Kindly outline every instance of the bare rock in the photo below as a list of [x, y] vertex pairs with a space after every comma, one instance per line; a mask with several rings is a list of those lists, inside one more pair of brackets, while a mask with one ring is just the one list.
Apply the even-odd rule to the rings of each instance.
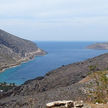
[[68, 101], [64, 100], [62, 101], [57, 101], [49, 103], [46, 105], [46, 108], [74, 108], [74, 102], [70, 100]]

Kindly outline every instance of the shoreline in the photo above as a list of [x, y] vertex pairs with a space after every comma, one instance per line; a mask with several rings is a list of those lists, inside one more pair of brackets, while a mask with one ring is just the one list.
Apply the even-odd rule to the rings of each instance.
[[28, 56], [25, 57], [20, 59], [21, 60], [17, 60], [19, 61], [14, 64], [8, 65], [1, 68], [4, 68], [0, 70], [0, 73], [4, 72], [6, 69], [12, 68], [20, 65], [24, 63], [26, 63], [32, 60], [37, 56], [43, 56], [47, 54], [48, 53], [38, 48], [38, 50], [34, 52], [30, 52], [28, 55]]

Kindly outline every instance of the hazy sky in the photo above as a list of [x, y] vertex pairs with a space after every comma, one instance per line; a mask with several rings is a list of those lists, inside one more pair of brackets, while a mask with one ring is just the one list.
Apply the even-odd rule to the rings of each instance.
[[24, 38], [34, 40], [51, 40], [56, 41], [54, 40], [63, 41], [108, 41], [108, 0], [0, 0], [0, 28], [18, 36]]

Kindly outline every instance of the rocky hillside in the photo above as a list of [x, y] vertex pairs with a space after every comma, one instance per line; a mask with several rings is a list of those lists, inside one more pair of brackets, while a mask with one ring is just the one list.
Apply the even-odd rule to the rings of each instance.
[[36, 55], [44, 54], [45, 52], [38, 48], [35, 43], [32, 42], [28, 40], [22, 39], [6, 32], [2, 30], [0, 30], [0, 71], [1, 71], [6, 68], [10, 67], [14, 65], [20, 64], [21, 62], [29, 59]]
[[75, 63], [65, 66], [63, 66], [46, 74], [44, 77], [39, 77], [35, 79], [25, 82], [24, 84], [9, 91], [0, 95], [0, 106], [4, 108], [31, 108], [29, 107], [36, 108], [45, 108], [46, 103], [47, 103], [60, 100], [74, 100], [72, 101], [79, 100], [84, 100], [86, 96], [82, 88], [84, 88], [85, 84], [83, 83], [78, 83], [89, 74], [90, 70], [95, 71], [108, 70], [108, 54], [104, 54], [97, 57], [81, 62]]
[[93, 49], [97, 49], [104, 50], [108, 50], [108, 43], [98, 43], [91, 45], [86, 48]]

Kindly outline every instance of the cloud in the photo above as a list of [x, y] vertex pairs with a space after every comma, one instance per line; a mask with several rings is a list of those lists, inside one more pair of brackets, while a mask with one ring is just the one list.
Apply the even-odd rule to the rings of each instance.
[[[74, 33], [75, 34], [76, 33], [78, 37], [78, 35], [75, 31], [77, 31], [77, 27], [79, 29], [83, 28], [86, 29], [91, 27], [95, 27], [95, 28], [99, 27], [103, 27], [103, 28], [107, 27], [108, 23], [108, 1], [106, 0], [8, 0], [10, 1], [4, 0], [0, 0], [0, 24], [1, 28], [2, 28], [17, 35], [24, 35], [25, 38], [29, 38], [30, 37], [25, 35], [31, 35], [30, 39], [34, 39], [35, 38], [33, 35], [37, 34], [40, 36], [39, 41], [42, 37], [43, 39], [43, 33], [39, 33], [44, 30], [44, 34], [47, 35], [46, 37], [50, 36], [50, 31], [53, 32], [55, 32], [57, 28], [58, 34], [64, 34], [64, 32]], [[82, 35], [84, 34], [81, 31]], [[72, 28], [74, 31], [71, 30]], [[87, 30], [88, 32], [90, 31], [88, 30]], [[105, 31], [106, 33], [108, 32], [106, 31]]]
[[2, 0], [4, 1], [0, 2], [0, 15], [5, 16], [11, 17], [15, 17], [15, 16], [20, 18], [25, 16], [26, 17], [36, 17], [40, 18], [52, 17], [57, 17], [61, 16], [62, 18], [63, 14], [65, 16], [69, 15], [72, 16], [78, 15], [76, 16], [84, 15], [82, 16], [91, 15], [100, 15], [107, 14], [108, 16], [108, 1], [104, 0], [103, 1], [99, 0], [12, 0], [6, 1], [8, 0]]

